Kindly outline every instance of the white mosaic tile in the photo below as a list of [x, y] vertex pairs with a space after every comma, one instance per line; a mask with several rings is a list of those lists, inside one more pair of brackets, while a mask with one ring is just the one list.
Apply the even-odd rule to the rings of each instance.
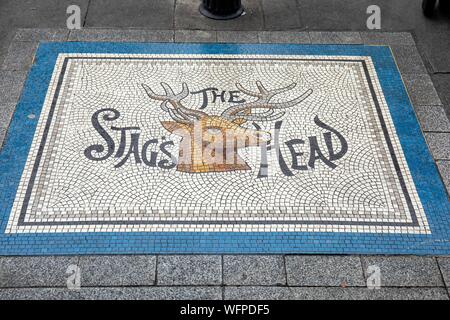
[[[339, 56], [174, 55], [86, 54], [60, 54], [53, 75], [7, 227], [6, 233], [32, 232], [183, 231], [203, 232], [242, 231], [246, 232], [271, 231], [415, 233], [429, 233], [429, 227], [406, 162], [370, 57]], [[239, 148], [216, 148], [215, 154], [208, 156], [207, 151], [222, 134], [227, 142], [244, 139]], [[238, 163], [217, 163], [220, 154], [232, 155]], [[185, 132], [192, 134], [191, 138], [182, 137]]]

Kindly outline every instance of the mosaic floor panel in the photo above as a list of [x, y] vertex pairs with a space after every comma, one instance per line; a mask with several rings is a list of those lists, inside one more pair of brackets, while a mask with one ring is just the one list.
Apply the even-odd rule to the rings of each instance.
[[0, 156], [2, 198], [0, 254], [92, 253], [253, 252], [403, 253], [437, 254], [450, 252], [450, 210], [449, 201], [427, 148], [389, 48], [380, 46], [270, 45], [69, 43], [48, 43], [40, 45]]

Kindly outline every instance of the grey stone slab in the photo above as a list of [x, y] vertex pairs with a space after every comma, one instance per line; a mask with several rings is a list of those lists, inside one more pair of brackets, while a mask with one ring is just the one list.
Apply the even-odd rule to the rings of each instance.
[[222, 263], [221, 256], [217, 255], [177, 255], [169, 256], [158, 256], [157, 275], [157, 285], [220, 285], [222, 281]]
[[258, 32], [254, 31], [218, 31], [217, 34], [217, 40], [218, 42], [229, 43], [258, 43], [259, 41], [258, 36]]
[[6, 128], [1, 128], [0, 126], [0, 150], [1, 150], [4, 144], [6, 138], [7, 130]]
[[71, 30], [68, 39], [70, 41], [109, 41], [132, 42], [173, 42], [174, 35], [172, 30], [143, 30], [127, 29], [129, 30], [121, 29], [82, 29], [78, 30]]
[[216, 42], [217, 40], [217, 35], [216, 31], [198, 30], [176, 30], [175, 33], [175, 42]]
[[1, 0], [0, 19], [0, 24], [4, 24], [14, 28], [14, 27], [25, 28], [50, 28], [54, 27], [59, 28], [65, 28], [68, 15], [66, 14], [66, 10], [69, 5], [77, 4], [80, 8], [81, 24], [83, 23], [89, 1], [90, 0], [79, 0], [75, 1], [71, 0], [29, 0], [25, 2], [14, 0]]
[[404, 83], [408, 91], [410, 99], [414, 105], [440, 105], [442, 104], [437, 93], [429, 76], [425, 74], [404, 74], [403, 79]]
[[69, 30], [66, 28], [62, 29], [54, 28], [41, 28], [43, 29], [35, 28], [28, 28], [24, 29], [18, 29], [12, 41], [28, 41], [35, 42], [44, 41], [48, 42], [57, 41], [66, 41], [69, 33]]
[[14, 103], [9, 103], [7, 104], [0, 104], [0, 128], [6, 129], [9, 125], [11, 119], [15, 109], [16, 104]]
[[169, 29], [173, 28], [174, 9], [174, 0], [123, 0], [112, 3], [108, 0], [98, 0], [90, 2], [85, 27], [112, 27], [116, 28], [127, 27], [158, 29]]
[[79, 292], [75, 290], [71, 290], [64, 288], [12, 288], [10, 289], [0, 289], [0, 300], [79, 300], [80, 296]]
[[436, 164], [437, 162], [438, 169], [441, 176], [444, 184], [447, 190], [447, 192], [450, 198], [450, 161], [437, 161]]
[[414, 40], [410, 32], [386, 32], [370, 31], [360, 32], [364, 44], [375, 45], [403, 46], [414, 46], [415, 44]]
[[353, 287], [349, 288], [329, 287], [225, 287], [224, 292], [224, 299], [227, 300], [448, 300], [448, 296], [445, 288], [384, 288], [371, 290], [366, 288], [357, 288]]
[[319, 256], [313, 255], [291, 256], [285, 256], [286, 262], [287, 284], [293, 286], [365, 286], [365, 281], [359, 256]]
[[[442, 275], [444, 279], [445, 285], [448, 287], [446, 288], [450, 288], [450, 257], [441, 257], [437, 258], [438, 262]], [[449, 165], [449, 169], [450, 171], [450, 167]]]
[[155, 284], [156, 262], [156, 256], [142, 255], [129, 255], [123, 256], [115, 255], [113, 256], [82, 256], [80, 259], [81, 284], [83, 287], [88, 286], [148, 286]]
[[286, 280], [283, 256], [241, 255], [234, 256], [223, 256], [223, 280], [225, 285], [286, 285]]
[[314, 43], [321, 44], [362, 44], [363, 42], [361, 36], [359, 32], [324, 32], [316, 31], [318, 32], [311, 31], [313, 32], [309, 32], [311, 43], [316, 44]]
[[429, 131], [450, 132], [450, 121], [446, 114], [443, 106], [417, 106], [415, 108], [416, 114], [423, 130], [425, 131]]
[[422, 61], [422, 59], [416, 47], [415, 46], [395, 45], [391, 45], [391, 49], [394, 55], [395, 60], [399, 69], [402, 74], [412, 73], [421, 74], [426, 74], [427, 72], [426, 68]]
[[449, 30], [448, 17], [435, 17], [431, 19], [426, 18], [422, 13], [421, 8], [421, 1], [403, 1], [381, 0], [350, 0], [343, 1], [329, 0], [310, 0], [306, 1], [299, 1], [300, 11], [303, 24], [310, 30], [358, 30], [372, 32], [381, 32], [376, 30], [372, 31], [367, 29], [366, 22], [368, 15], [366, 11], [369, 5], [377, 4], [381, 10], [381, 31], [401, 31], [418, 29], [431, 30]]
[[0, 104], [16, 103], [19, 99], [26, 76], [27, 73], [24, 71], [6, 71], [0, 70]]
[[392, 286], [401, 287], [434, 287], [443, 286], [443, 284], [437, 263], [435, 259], [431, 257], [411, 256], [363, 256], [362, 258], [364, 270], [367, 270], [368, 266], [376, 266], [380, 268], [381, 282], [381, 287], [388, 287]]
[[450, 89], [449, 91], [450, 85], [450, 74], [435, 74], [433, 75], [432, 76], [432, 80], [435, 87], [438, 93], [438, 94], [441, 99], [448, 118], [450, 119]]
[[220, 300], [222, 296], [222, 289], [219, 287], [118, 287], [105, 287], [103, 288], [82, 288], [79, 290], [71, 290], [64, 288], [22, 288], [0, 289], [0, 300]]
[[302, 24], [298, 4], [296, 0], [273, 1], [274, 0], [262, 0], [262, 6], [264, 17], [264, 23], [265, 29], [272, 30], [277, 30], [298, 29], [302, 27]]
[[432, 72], [450, 72], [450, 56], [449, 52], [450, 48], [450, 43], [449, 30], [436, 32], [436, 30], [426, 30], [422, 32], [416, 32], [416, 35], [421, 45], [421, 49], [430, 63], [432, 67]]
[[263, 30], [263, 11], [259, 0], [246, 0], [242, 1], [245, 10], [245, 14], [237, 18], [230, 20], [214, 20], [205, 17], [199, 13], [199, 9], [200, 1], [196, 0], [177, 0], [175, 10], [175, 30], [191, 29], [192, 30], [231, 30], [248, 31]]
[[0, 287], [5, 288], [34, 287], [66, 287], [69, 275], [66, 272], [68, 267], [72, 265], [78, 265], [79, 258], [76, 256], [42, 256], [40, 257], [0, 257]]
[[79, 293], [81, 299], [86, 300], [220, 300], [222, 297], [222, 291], [221, 287], [203, 287], [196, 286], [192, 287], [133, 287], [111, 288], [82, 288]]
[[450, 160], [450, 133], [440, 133], [428, 132], [424, 134], [432, 155], [434, 159], [439, 160]]
[[8, 26], [2, 26], [0, 23], [0, 67], [3, 63], [3, 61], [8, 51], [11, 42], [14, 35], [14, 30], [10, 29], [12, 28]]
[[34, 55], [37, 48], [38, 44], [37, 42], [13, 42], [9, 48], [8, 53], [3, 61], [2, 70], [16, 71], [17, 70], [28, 70], [32, 64], [34, 59]]
[[262, 43], [296, 43], [300, 44], [303, 43], [307, 44], [311, 43], [310, 37], [308, 32], [296, 31], [263, 31], [259, 33], [259, 41]]
[[[301, 18], [304, 25], [308, 30], [330, 30], [339, 31], [343, 30], [347, 31], [352, 30], [366, 30], [366, 15], [365, 11], [368, 6], [364, 4], [365, 0], [349, 1], [321, 0], [309, 0], [307, 1], [298, 1]], [[355, 17], [365, 17], [361, 19], [355, 19]]]

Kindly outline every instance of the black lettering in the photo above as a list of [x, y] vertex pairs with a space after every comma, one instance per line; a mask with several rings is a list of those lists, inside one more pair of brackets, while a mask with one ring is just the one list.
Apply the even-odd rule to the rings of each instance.
[[161, 152], [167, 156], [171, 159], [172, 163], [169, 162], [169, 160], [165, 159], [159, 161], [157, 166], [163, 169], [170, 169], [174, 168], [177, 164], [177, 160], [176, 159], [170, 152], [166, 147], [167, 146], [174, 146], [174, 145], [173, 141], [169, 141], [171, 140], [161, 143], [160, 148]]
[[315, 169], [315, 160], [319, 160], [323, 161], [326, 165], [334, 169], [336, 165], [327, 159], [323, 154], [318, 144], [317, 137], [315, 136], [311, 136], [313, 137], [309, 137], [310, 149], [310, 156], [308, 164], [311, 168]]
[[293, 139], [286, 142], [285, 143], [288, 147], [290, 151], [292, 158], [292, 164], [291, 168], [295, 170], [308, 170], [308, 169], [307, 165], [299, 165], [298, 161], [298, 157], [302, 156], [305, 153], [296, 151], [294, 146], [297, 145], [302, 145], [304, 144], [304, 140], [300, 139]]
[[193, 92], [190, 93], [193, 94], [200, 94], [201, 92], [203, 100], [201, 107], [198, 109], [203, 109], [207, 107], [208, 103], [208, 97], [207, 93], [208, 91], [212, 91], [214, 92], [218, 90], [217, 88], [211, 87], [205, 89]]
[[[101, 113], [105, 113], [103, 116], [103, 120], [108, 121], [113, 121], [119, 118], [121, 114], [117, 110], [110, 108], [105, 108], [97, 111], [93, 114], [91, 118], [91, 122], [94, 128], [100, 135], [105, 141], [107, 150], [106, 154], [103, 156], [95, 156], [94, 153], [100, 154], [105, 150], [105, 146], [101, 144], [97, 144], [87, 147], [84, 151], [84, 155], [90, 160], [97, 161], [101, 161], [109, 158], [113, 154], [115, 147], [114, 140], [101, 125], [99, 121], [99, 117]], [[112, 115], [109, 114], [112, 113]]]
[[138, 165], [141, 161], [139, 154], [139, 144], [138, 146], [140, 133], [131, 133], [131, 138], [130, 147], [127, 154], [126, 155], [119, 163], [115, 165], [115, 168], [119, 168], [129, 159], [131, 155], [134, 155], [135, 161]]
[[230, 96], [228, 102], [233, 103], [243, 103], [247, 100], [244, 99], [236, 100], [234, 100], [239, 98], [239, 95], [240, 91], [236, 90], [232, 91], [229, 91]]
[[152, 140], [148, 140], [143, 146], [142, 151], [142, 160], [145, 165], [153, 167], [156, 167], [157, 163], [157, 159], [158, 153], [154, 151], [151, 151], [150, 156], [150, 160], [148, 160], [147, 153], [147, 151], [150, 145], [152, 144], [156, 144], [158, 143], [158, 139], [150, 139]]

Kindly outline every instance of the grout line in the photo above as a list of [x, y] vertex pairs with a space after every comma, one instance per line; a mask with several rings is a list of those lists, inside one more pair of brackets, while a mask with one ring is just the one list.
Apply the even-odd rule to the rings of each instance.
[[447, 294], [450, 300], [450, 293], [449, 286], [448, 288], [441, 268], [441, 267], [439, 263], [438, 257], [434, 257], [434, 259], [437, 265], [441, 278], [443, 285], [446, 290]]
[[285, 285], [288, 286], [289, 286], [288, 283], [288, 276], [286, 262], [286, 256], [284, 253], [282, 256], [284, 270], [285, 278]]
[[158, 269], [159, 255], [156, 255], [155, 262], [155, 273], [154, 286], [158, 286]]
[[84, 28], [86, 24], [87, 20], [88, 12], [91, 4], [91, 0], [88, 0], [88, 2], [85, 15], [83, 20], [83, 24], [82, 27]]
[[225, 292], [224, 275], [224, 255], [221, 255], [221, 288], [222, 300], [225, 300]]
[[[173, 11], [173, 15], [172, 28], [175, 35], [176, 21], [176, 14], [177, 0], [174, 0]], [[175, 36], [173, 36], [173, 42], [175, 42]]]

